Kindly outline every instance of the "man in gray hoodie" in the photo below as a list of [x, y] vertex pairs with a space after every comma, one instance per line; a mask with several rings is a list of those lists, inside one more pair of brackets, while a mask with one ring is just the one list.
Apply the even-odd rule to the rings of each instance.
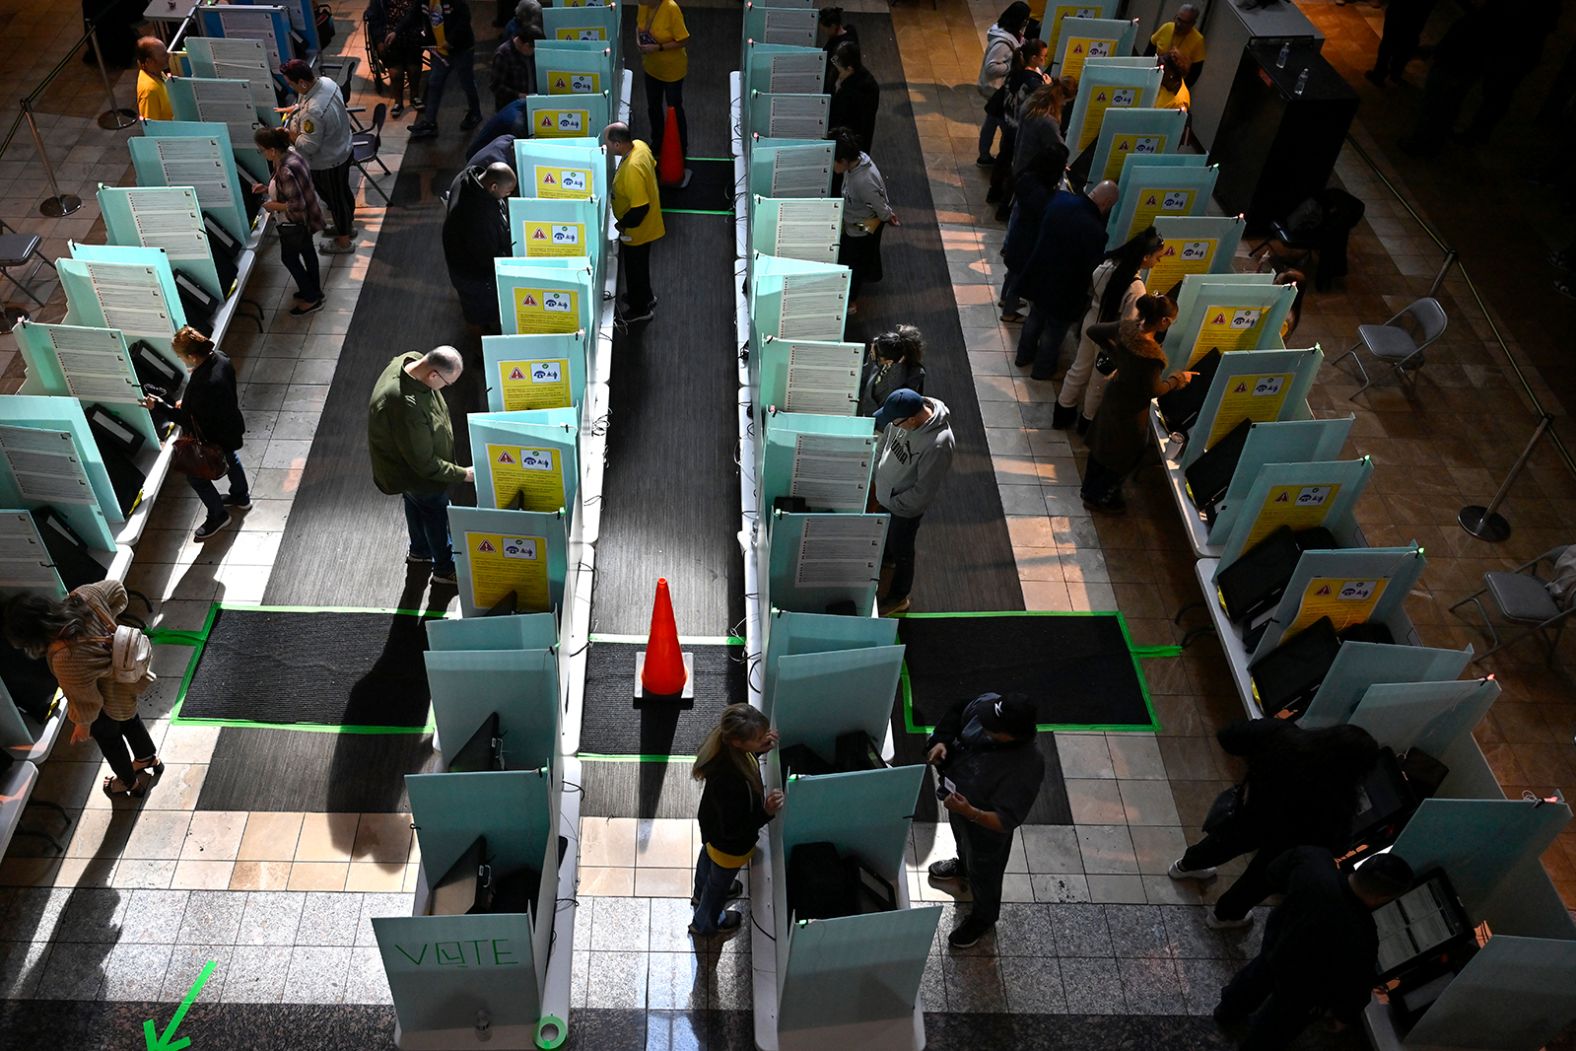
[[874, 420], [883, 433], [874, 479], [877, 510], [891, 514], [882, 561], [893, 566], [890, 587], [878, 610], [883, 617], [907, 610], [914, 573], [916, 537], [923, 515], [936, 496], [952, 464], [955, 444], [947, 407], [938, 399], [925, 397], [907, 388], [890, 393]]

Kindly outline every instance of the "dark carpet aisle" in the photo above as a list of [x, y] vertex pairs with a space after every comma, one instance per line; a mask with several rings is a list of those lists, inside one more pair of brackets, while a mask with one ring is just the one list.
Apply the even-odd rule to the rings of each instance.
[[[860, 313], [849, 321], [845, 338], [862, 342], [900, 322], [919, 326], [926, 340], [926, 395], [941, 399], [949, 408], [957, 449], [952, 469], [918, 536], [917, 576], [912, 594], [914, 609], [926, 611], [1022, 611], [1022, 595], [963, 336], [951, 290], [951, 281], [891, 18], [884, 14], [850, 14], [847, 21], [859, 31], [863, 60], [881, 85], [881, 104], [871, 156], [885, 179], [891, 204], [903, 224], [883, 233], [884, 279], [863, 294]], [[1015, 405], [1006, 407], [1013, 417], [998, 424], [1019, 427]]]

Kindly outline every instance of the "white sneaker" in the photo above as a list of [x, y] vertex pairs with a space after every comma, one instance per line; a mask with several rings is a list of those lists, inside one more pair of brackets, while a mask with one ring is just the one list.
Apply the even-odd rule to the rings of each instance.
[[1207, 927], [1216, 930], [1235, 930], [1250, 927], [1254, 921], [1251, 912], [1248, 916], [1235, 920], [1220, 919], [1212, 909], [1205, 912], [1205, 923]]
[[1168, 876], [1174, 880], [1192, 879], [1197, 880], [1208, 880], [1216, 877], [1217, 873], [1215, 868], [1211, 867], [1194, 870], [1187, 870], [1182, 867], [1181, 858], [1172, 863], [1168, 870]]

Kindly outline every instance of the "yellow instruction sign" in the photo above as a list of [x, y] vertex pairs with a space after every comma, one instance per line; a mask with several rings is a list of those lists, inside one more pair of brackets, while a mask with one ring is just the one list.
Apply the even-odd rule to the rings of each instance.
[[1088, 59], [1109, 57], [1115, 53], [1118, 42], [1116, 38], [1103, 38], [1069, 37], [1060, 75], [1065, 76], [1081, 77], [1084, 64]]
[[1077, 4], [1062, 4], [1048, 5], [1046, 0], [1030, 0], [1031, 16], [1049, 25], [1049, 32], [1040, 34], [1046, 40], [1053, 57], [1056, 52], [1063, 20], [1070, 17], [1097, 18], [1104, 17], [1104, 12], [1101, 5]]
[[1283, 642], [1324, 617], [1329, 617], [1337, 633], [1352, 625], [1366, 622], [1385, 591], [1389, 578], [1366, 579], [1334, 578], [1320, 577], [1310, 581], [1302, 596], [1297, 616], [1282, 636]]
[[1152, 224], [1158, 215], [1186, 215], [1191, 213], [1197, 194], [1196, 190], [1189, 188], [1150, 187], [1140, 191], [1136, 209], [1125, 240], [1129, 240]]
[[555, 36], [556, 40], [579, 41], [605, 41], [607, 37], [605, 29], [599, 26], [592, 26], [588, 27], [561, 27], [556, 30]]
[[1093, 93], [1087, 106], [1084, 123], [1079, 132], [1077, 149], [1073, 153], [1080, 153], [1097, 138], [1106, 110], [1112, 108], [1132, 108], [1138, 105], [1140, 89], [1136, 87], [1119, 87], [1108, 85], [1101, 85], [1090, 89]]
[[585, 224], [581, 222], [556, 222], [524, 221], [522, 241], [525, 247], [525, 256], [530, 258], [576, 256], [587, 255]]
[[590, 168], [569, 168], [553, 165], [538, 164], [533, 167], [537, 198], [588, 199], [592, 196], [593, 174]]
[[572, 290], [529, 288], [513, 288], [516, 325], [515, 331], [520, 334], [543, 334], [572, 333], [579, 330], [579, 292]]
[[1161, 154], [1166, 151], [1168, 136], [1153, 134], [1117, 134], [1113, 139], [1103, 178], [1109, 180], [1116, 180], [1120, 174], [1125, 158], [1130, 155], [1149, 156]]
[[533, 130], [535, 138], [578, 137], [587, 135], [590, 118], [589, 109], [542, 109], [537, 111], [533, 118]]
[[546, 537], [515, 536], [467, 531], [464, 535], [473, 605], [482, 610], [490, 609], [514, 593], [516, 610], [537, 612], [550, 610]]
[[1203, 320], [1189, 360], [1190, 365], [1195, 363], [1212, 349], [1217, 349], [1224, 353], [1232, 351], [1258, 348], [1269, 308], [1262, 306], [1207, 305], [1204, 310]]
[[572, 407], [569, 360], [564, 358], [503, 360], [498, 363], [498, 378], [505, 411]]
[[1300, 484], [1272, 486], [1259, 510], [1243, 546], [1244, 551], [1249, 550], [1276, 529], [1283, 525], [1295, 531], [1319, 526], [1323, 524], [1341, 489], [1340, 483], [1328, 484]]
[[1245, 419], [1255, 422], [1272, 422], [1279, 419], [1281, 410], [1290, 390], [1294, 375], [1289, 373], [1230, 376], [1205, 447], [1211, 447]]
[[1162, 249], [1161, 256], [1150, 272], [1146, 284], [1159, 292], [1167, 291], [1190, 274], [1207, 274], [1211, 272], [1219, 245], [1219, 238], [1193, 238], [1179, 241], [1167, 241]]
[[549, 70], [547, 74], [548, 95], [587, 94], [601, 94], [601, 77], [599, 73], [593, 72]]
[[[557, 512], [566, 504], [562, 461], [557, 449], [488, 443], [486, 447], [492, 483], [495, 507], [542, 512]], [[523, 493], [523, 504], [519, 501]]]

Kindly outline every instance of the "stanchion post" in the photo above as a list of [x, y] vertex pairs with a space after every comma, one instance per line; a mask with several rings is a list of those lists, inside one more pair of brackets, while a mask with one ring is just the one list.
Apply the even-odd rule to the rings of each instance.
[[1432, 281], [1426, 294], [1431, 298], [1437, 296], [1450, 270], [1455, 266], [1459, 258], [1458, 253], [1451, 247], [1446, 252], [1440, 268]]
[[118, 107], [113, 92], [113, 88], [104, 63], [97, 36], [96, 23], [90, 26], [89, 33], [90, 41], [106, 92], [109, 108], [97, 118], [98, 125], [105, 130], [122, 130], [136, 124], [137, 116], [135, 111]]
[[40, 213], [49, 217], [60, 217], [71, 214], [82, 206], [82, 200], [74, 195], [61, 193], [53, 168], [48, 159], [45, 146], [33, 115], [31, 97], [24, 97], [19, 103], [26, 121], [47, 180], [52, 191], [52, 196], [40, 203]]
[[1554, 418], [1546, 412], [1541, 417], [1539, 424], [1498, 490], [1487, 506], [1471, 505], [1462, 508], [1458, 515], [1458, 522], [1464, 530], [1475, 537], [1491, 542], [1501, 542], [1510, 536], [1512, 529], [1507, 520], [1497, 513], [1498, 508], [1534, 451], [1537, 444], [1553, 425]]

